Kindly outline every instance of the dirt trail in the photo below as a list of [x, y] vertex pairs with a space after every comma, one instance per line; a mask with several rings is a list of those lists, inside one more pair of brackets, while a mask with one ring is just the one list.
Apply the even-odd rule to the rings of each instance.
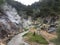
[[30, 31], [26, 31], [26, 32], [21, 33], [12, 38], [11, 41], [8, 42], [7, 45], [29, 45], [29, 44], [23, 41], [23, 37], [22, 36]]
[[50, 40], [54, 38], [57, 38], [57, 36], [52, 34], [50, 34], [45, 31], [40, 31], [40, 34], [48, 41], [49, 45], [56, 45], [48, 40]]

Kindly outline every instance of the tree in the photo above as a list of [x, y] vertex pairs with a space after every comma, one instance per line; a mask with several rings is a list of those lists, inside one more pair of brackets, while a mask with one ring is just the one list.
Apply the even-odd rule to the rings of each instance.
[[[41, 9], [41, 14], [44, 15], [48, 15], [53, 12], [54, 13], [55, 13], [59, 14], [60, 10], [60, 0], [44, 0], [41, 2], [40, 11]], [[42, 14], [43, 13], [45, 14]]]
[[28, 7], [26, 11], [27, 16], [32, 16], [33, 14], [33, 10], [32, 9]]

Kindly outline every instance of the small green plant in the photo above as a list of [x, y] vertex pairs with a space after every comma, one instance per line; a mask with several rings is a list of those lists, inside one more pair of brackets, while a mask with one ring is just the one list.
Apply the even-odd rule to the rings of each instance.
[[33, 35], [34, 34], [30, 32], [26, 34], [25, 33], [24, 38], [26, 35], [29, 39], [27, 40], [30, 42], [36, 42], [42, 44], [48, 44], [48, 42], [44, 39], [46, 38], [44, 38], [40, 35], [37, 34]]

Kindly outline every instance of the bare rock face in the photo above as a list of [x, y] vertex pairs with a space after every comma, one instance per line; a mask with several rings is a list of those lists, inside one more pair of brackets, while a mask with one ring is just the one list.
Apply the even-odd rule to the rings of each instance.
[[8, 37], [8, 35], [12, 34], [16, 34], [20, 32], [18, 31], [22, 31], [23, 25], [22, 27], [22, 22], [21, 17], [20, 17], [15, 9], [16, 8], [14, 8], [8, 4], [6, 3], [2, 5], [2, 9], [4, 10], [0, 10], [0, 39], [3, 38]]
[[[1, 42], [4, 43], [8, 43], [12, 37], [21, 32], [25, 30], [22, 29], [27, 28], [31, 27], [29, 26], [31, 23], [31, 18], [27, 19], [27, 20], [23, 18], [20, 17], [22, 16], [19, 16], [15, 8], [10, 5], [6, 3], [5, 4], [4, 3], [0, 9], [0, 44]], [[2, 8], [2, 9], [1, 10], [1, 8]]]

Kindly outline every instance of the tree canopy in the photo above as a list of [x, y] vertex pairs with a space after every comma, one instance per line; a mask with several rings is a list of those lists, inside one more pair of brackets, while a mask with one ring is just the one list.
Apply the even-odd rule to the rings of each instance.
[[[8, 3], [9, 4], [16, 8], [19, 13], [20, 13], [20, 11], [24, 12], [25, 11], [27, 16], [32, 16], [36, 18], [42, 16], [46, 17], [47, 16], [54, 14], [55, 15], [59, 15], [60, 13], [60, 0], [43, 0], [40, 2], [41, 1], [37, 2], [33, 3], [33, 4], [28, 6], [24, 5], [19, 2], [12, 0], [6, 0]], [[40, 9], [40, 13], [39, 11]]]
[[48, 14], [54, 13], [59, 14], [60, 10], [60, 0], [44, 0], [41, 2], [40, 11], [41, 9], [41, 13], [45, 13], [42, 15], [50, 15]]

